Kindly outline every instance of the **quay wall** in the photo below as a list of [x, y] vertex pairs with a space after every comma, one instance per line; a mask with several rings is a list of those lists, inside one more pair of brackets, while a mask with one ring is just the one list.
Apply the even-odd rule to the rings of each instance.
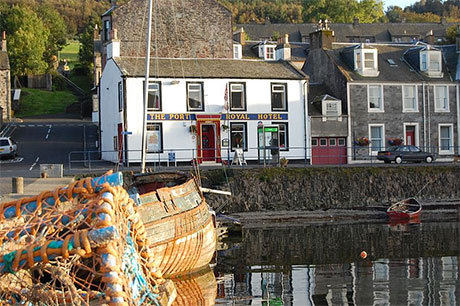
[[202, 182], [205, 187], [232, 191], [232, 197], [213, 194], [206, 195], [209, 204], [219, 212], [229, 213], [263, 211], [300, 210], [341, 209], [349, 209], [388, 204], [409, 197], [414, 196], [423, 201], [452, 200], [460, 200], [460, 166], [402, 166], [398, 165], [394, 167], [360, 167], [286, 168], [244, 169], [221, 169], [205, 170], [201, 172]]

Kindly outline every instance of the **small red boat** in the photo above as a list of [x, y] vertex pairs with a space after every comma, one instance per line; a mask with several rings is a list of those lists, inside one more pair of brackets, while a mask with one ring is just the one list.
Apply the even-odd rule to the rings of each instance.
[[414, 219], [419, 218], [422, 209], [422, 205], [414, 198], [409, 198], [398, 202], [390, 206], [387, 210], [387, 214], [391, 220], [398, 219]]

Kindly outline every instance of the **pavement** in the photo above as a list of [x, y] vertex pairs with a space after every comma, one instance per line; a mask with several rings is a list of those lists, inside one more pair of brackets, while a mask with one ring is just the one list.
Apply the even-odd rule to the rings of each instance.
[[12, 184], [13, 178], [9, 177], [0, 177], [0, 203], [15, 200], [22, 198], [34, 196], [39, 194], [44, 191], [54, 190], [59, 187], [65, 186], [74, 180], [73, 175], [72, 177], [54, 178], [29, 178], [23, 177], [24, 194], [20, 194], [12, 193]]

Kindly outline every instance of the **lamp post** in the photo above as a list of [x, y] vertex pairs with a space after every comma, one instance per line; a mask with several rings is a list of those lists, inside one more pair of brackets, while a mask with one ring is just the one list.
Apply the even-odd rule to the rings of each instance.
[[147, 120], [147, 115], [148, 93], [148, 82], [150, 71], [150, 60], [151, 38], [152, 12], [152, 4], [153, 0], [149, 0], [148, 11], [148, 20], [146, 44], [146, 48], [145, 71], [145, 76], [143, 96], [143, 126], [142, 139], [141, 162], [141, 173], [145, 173], [146, 153], [146, 142]]

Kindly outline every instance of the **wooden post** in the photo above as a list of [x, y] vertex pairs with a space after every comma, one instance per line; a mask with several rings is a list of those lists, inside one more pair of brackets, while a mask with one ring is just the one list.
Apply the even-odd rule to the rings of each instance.
[[13, 177], [12, 180], [12, 193], [23, 194], [24, 192], [23, 177]]

